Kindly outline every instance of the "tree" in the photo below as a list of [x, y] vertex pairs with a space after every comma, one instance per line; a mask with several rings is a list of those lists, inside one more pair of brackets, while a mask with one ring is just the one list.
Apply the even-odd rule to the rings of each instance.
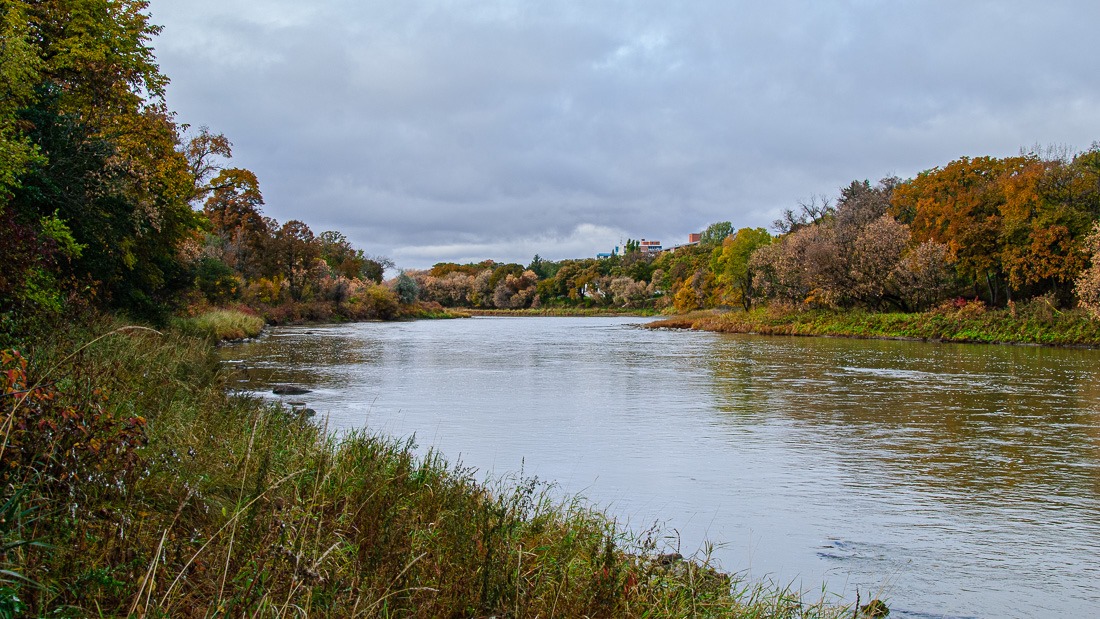
[[550, 271], [549, 266], [546, 261], [541, 258], [537, 253], [525, 270], [535, 273], [538, 278], [542, 279], [548, 276]]
[[182, 152], [188, 163], [190, 173], [193, 180], [192, 186], [193, 190], [191, 202], [203, 199], [211, 192], [219, 188], [219, 183], [207, 183], [212, 177], [223, 170], [218, 158], [229, 159], [232, 155], [232, 144], [223, 134], [212, 134], [206, 126], [199, 128], [198, 133], [190, 138], [182, 147]]
[[712, 268], [715, 273], [716, 284], [723, 290], [723, 296], [731, 302], [738, 303], [747, 311], [751, 308], [754, 293], [753, 286], [754, 272], [750, 264], [750, 259], [756, 250], [772, 242], [772, 236], [763, 228], [741, 228], [735, 235], [726, 237], [720, 249], [716, 249], [712, 261]]
[[1075, 291], [1081, 305], [1096, 319], [1100, 319], [1100, 223], [1096, 223], [1093, 228], [1092, 233], [1085, 239], [1085, 245], [1091, 262], [1090, 266], [1079, 275], [1075, 283]]
[[954, 269], [948, 258], [949, 250], [945, 244], [932, 241], [925, 241], [909, 251], [901, 261], [892, 276], [900, 293], [902, 299], [908, 309], [916, 311], [924, 310], [943, 300], [952, 291], [954, 280]]
[[732, 235], [733, 231], [732, 223], [728, 221], [724, 221], [711, 224], [701, 233], [699, 244], [711, 248], [721, 245], [725, 239]]
[[305, 223], [297, 220], [290, 220], [277, 230], [273, 238], [274, 254], [279, 274], [286, 278], [291, 298], [298, 302], [304, 299], [311, 268], [320, 255], [320, 248], [312, 232]]
[[210, 231], [214, 238], [217, 257], [248, 279], [258, 277], [264, 270], [263, 260], [264, 250], [270, 239], [275, 226], [270, 226], [263, 216], [260, 208], [264, 203], [258, 180], [253, 172], [244, 169], [230, 168], [221, 171], [211, 182], [213, 188], [205, 203], [203, 211], [210, 225]]
[[5, 2], [0, 8], [0, 98], [0, 215], [4, 211], [6, 202], [17, 185], [19, 177], [38, 154], [37, 148], [29, 138], [20, 132], [17, 126], [19, 110], [31, 102], [34, 96], [34, 87], [39, 81], [42, 62], [36, 53], [31, 40], [31, 33], [25, 12], [20, 4]]
[[997, 303], [1004, 279], [1002, 256], [1003, 206], [1006, 200], [1000, 180], [1003, 175], [1027, 164], [1027, 159], [1022, 157], [999, 159], [988, 157], [969, 158], [963, 157], [941, 168], [933, 168], [897, 186], [893, 192], [891, 213], [904, 223], [910, 223], [913, 239], [918, 243], [930, 240], [948, 245], [950, 259], [977, 286], [979, 282], [984, 282], [991, 303]]
[[849, 186], [842, 188], [835, 210], [834, 221], [842, 245], [850, 244], [863, 230], [888, 212], [893, 191], [900, 181], [895, 177], [886, 177], [873, 187], [868, 181], [853, 181]]
[[351, 279], [365, 279], [380, 283], [385, 269], [393, 266], [392, 262], [385, 258], [374, 258], [366, 256], [362, 250], [354, 248], [344, 235], [337, 231], [326, 231], [317, 236], [320, 247], [320, 255], [333, 273]]
[[813, 196], [807, 201], [799, 201], [799, 209], [797, 213], [791, 209], [784, 210], [780, 218], [773, 222], [773, 228], [779, 234], [787, 234], [807, 226], [823, 222], [834, 214], [835, 210], [827, 196], [820, 196]]
[[167, 78], [159, 72], [149, 41], [160, 30], [149, 23], [146, 2], [131, 0], [81, 0], [38, 2], [7, 0], [0, 8], [5, 31], [0, 59], [0, 85], [4, 90], [0, 111], [0, 191], [18, 223], [37, 235], [45, 233], [38, 222], [55, 215], [87, 249], [73, 261], [56, 263], [56, 280], [94, 284], [101, 293], [98, 301], [155, 318], [180, 289], [191, 284], [190, 264], [180, 258], [182, 248], [194, 240], [199, 222], [188, 203], [194, 186], [185, 157], [176, 149], [180, 142], [177, 128], [162, 99]]
[[397, 277], [393, 285], [393, 289], [399, 300], [402, 304], [409, 305], [415, 303], [419, 297], [419, 287], [413, 278], [403, 271]]
[[855, 301], [877, 309], [885, 300], [899, 306], [903, 304], [894, 274], [909, 246], [910, 232], [907, 226], [884, 214], [864, 226], [852, 243], [849, 258], [850, 297]]

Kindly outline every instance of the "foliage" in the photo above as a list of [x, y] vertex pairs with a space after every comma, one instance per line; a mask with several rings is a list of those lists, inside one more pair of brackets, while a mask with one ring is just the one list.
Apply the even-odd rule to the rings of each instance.
[[1022, 293], [1030, 296], [1054, 292], [1066, 301], [1072, 283], [1085, 266], [1083, 241], [1100, 212], [1100, 198], [1097, 194], [1096, 146], [1068, 161], [1059, 158], [1045, 159], [1034, 153], [1002, 159], [986, 157], [963, 158], [922, 173], [898, 186], [894, 195], [892, 213], [911, 223], [916, 242], [931, 240], [948, 245], [949, 259], [957, 264], [961, 275], [985, 289], [987, 301], [997, 304]]
[[413, 304], [418, 300], [420, 290], [415, 280], [406, 273], [404, 271], [398, 275], [393, 284], [393, 290], [400, 302], [407, 305]]
[[712, 256], [711, 268], [715, 273], [716, 283], [722, 290], [722, 295], [727, 302], [741, 304], [746, 311], [751, 308], [754, 292], [753, 285], [754, 271], [750, 263], [752, 255], [760, 248], [771, 243], [773, 239], [764, 228], [741, 228], [735, 235], [726, 237], [722, 243], [721, 248], [716, 250]]
[[720, 245], [735, 232], [732, 223], [728, 221], [724, 221], [711, 224], [700, 235], [700, 244], [712, 248]]
[[1095, 318], [1100, 319], [1100, 222], [1094, 225], [1092, 233], [1085, 240], [1085, 246], [1091, 261], [1091, 265], [1078, 276], [1075, 289], [1080, 305], [1091, 313]]
[[22, 4], [4, 2], [0, 7], [0, 62], [0, 215], [12, 193], [19, 185], [19, 178], [25, 170], [40, 155], [34, 143], [18, 130], [18, 110], [34, 98], [34, 86], [38, 81], [43, 62], [36, 53], [32, 39], [31, 27]]

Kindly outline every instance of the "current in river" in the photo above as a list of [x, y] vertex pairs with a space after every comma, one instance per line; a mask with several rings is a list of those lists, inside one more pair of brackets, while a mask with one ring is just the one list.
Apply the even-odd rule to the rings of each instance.
[[268, 394], [275, 385], [299, 385], [313, 392], [288, 399], [305, 401], [332, 430], [361, 429], [401, 437], [415, 435], [421, 453], [434, 448], [450, 461], [476, 467], [485, 480], [520, 475], [553, 482], [563, 497], [579, 495], [638, 532], [659, 522], [666, 533], [664, 551], [701, 552], [708, 541], [721, 568], [747, 578], [802, 589], [809, 599], [820, 599], [822, 587], [839, 601], [878, 595], [889, 602], [892, 617], [1100, 617], [1100, 351], [1087, 350], [819, 338], [768, 337], [641, 329], [639, 318], [491, 318], [280, 328], [255, 341], [223, 348], [223, 357], [240, 368], [240, 389]]

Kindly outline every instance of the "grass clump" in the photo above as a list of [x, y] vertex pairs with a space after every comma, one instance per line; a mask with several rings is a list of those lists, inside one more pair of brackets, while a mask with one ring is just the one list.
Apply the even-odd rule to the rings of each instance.
[[239, 340], [258, 336], [266, 324], [262, 317], [255, 314], [233, 309], [215, 309], [187, 319], [190, 327], [199, 332], [207, 334], [220, 341]]
[[447, 464], [437, 453], [415, 456], [413, 444], [360, 432], [337, 436], [277, 405], [226, 394], [226, 381], [209, 340], [124, 326], [106, 318], [85, 326], [51, 334], [3, 355], [2, 407], [4, 440], [0, 461], [3, 483], [0, 570], [0, 616], [113, 617], [147, 616], [486, 617], [835, 617], [845, 610], [823, 602], [808, 605], [795, 593], [739, 581], [714, 569], [705, 556], [693, 561], [657, 555], [658, 533], [635, 537], [578, 500], [560, 501], [539, 480], [516, 478], [489, 484], [475, 482], [473, 470]]

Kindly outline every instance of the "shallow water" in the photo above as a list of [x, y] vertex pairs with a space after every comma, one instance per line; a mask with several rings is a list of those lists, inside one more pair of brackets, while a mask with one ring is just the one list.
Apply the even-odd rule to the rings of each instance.
[[640, 318], [475, 318], [463, 320], [378, 323], [278, 329], [259, 341], [223, 348], [223, 357], [242, 368], [240, 388], [268, 393], [275, 384], [303, 385], [313, 392], [282, 399], [306, 401], [333, 429], [362, 428], [403, 436], [415, 434], [422, 451], [430, 447], [494, 477], [518, 472], [557, 482], [563, 495], [579, 493], [640, 531], [660, 520], [672, 534], [668, 547], [689, 555], [709, 540], [718, 544], [714, 554], [725, 569], [800, 587], [819, 597], [822, 585], [846, 600], [877, 594], [889, 600], [893, 617], [1090, 617], [1100, 608], [1100, 351], [812, 338], [756, 337], [638, 329]]

